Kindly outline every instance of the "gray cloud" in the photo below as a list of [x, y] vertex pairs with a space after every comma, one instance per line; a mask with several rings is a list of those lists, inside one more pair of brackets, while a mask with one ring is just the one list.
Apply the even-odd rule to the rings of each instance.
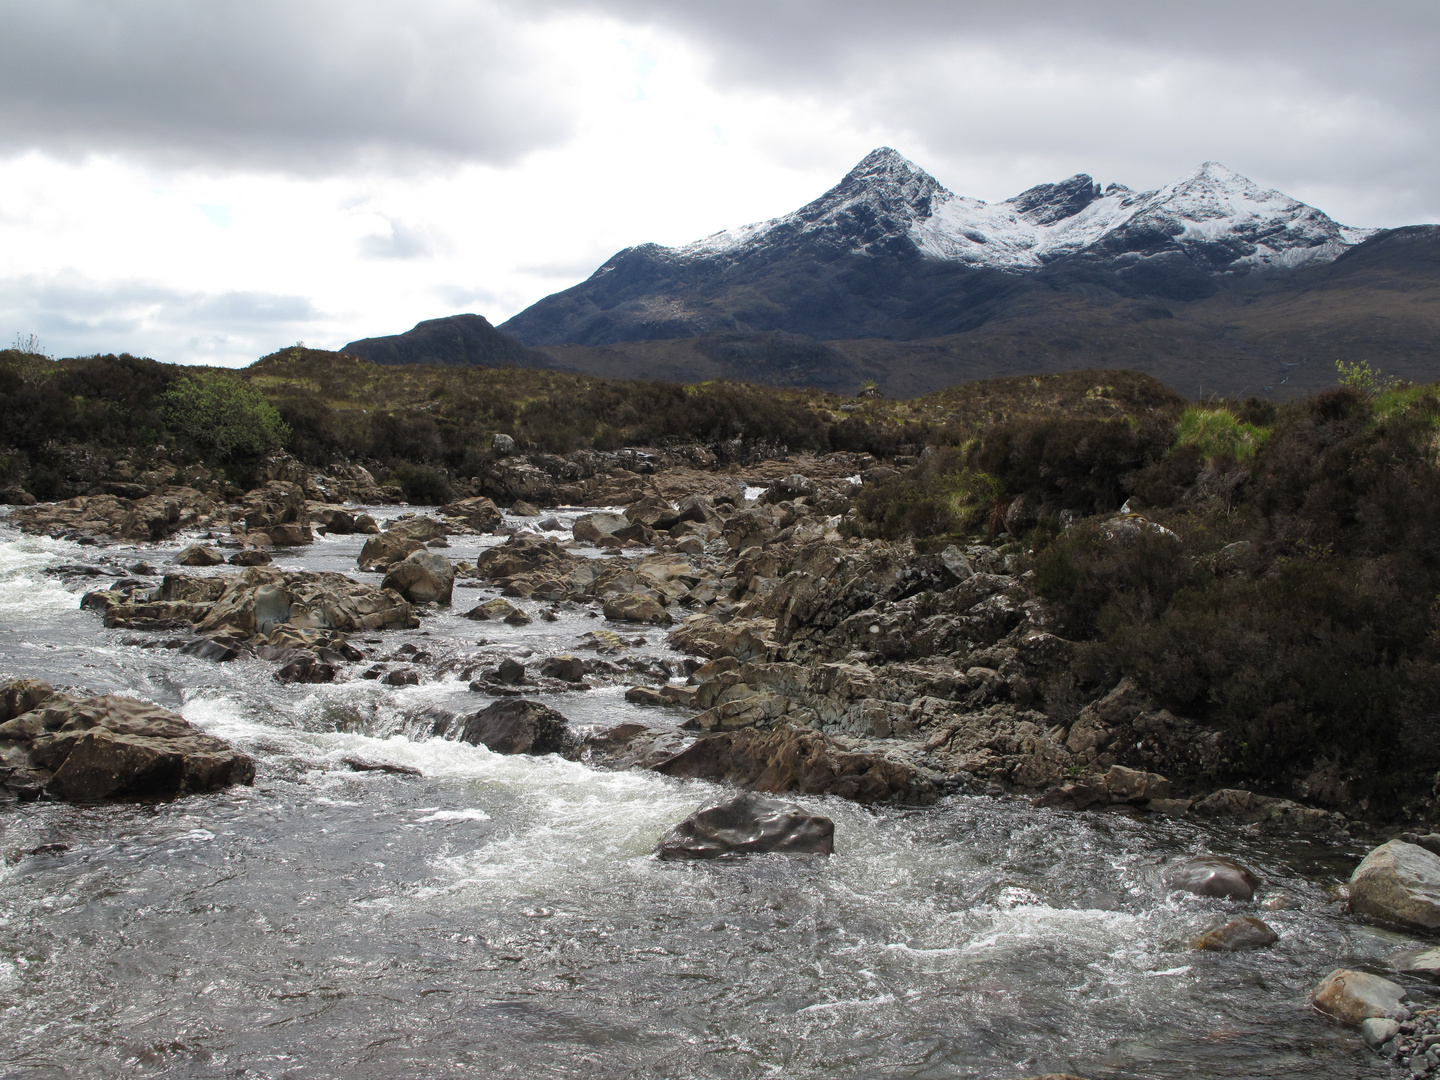
[[53, 278], [21, 277], [0, 280], [0, 330], [6, 331], [7, 341], [34, 333], [47, 351], [57, 356], [126, 351], [159, 359], [236, 365], [245, 364], [310, 332], [318, 338], [326, 332], [325, 317], [306, 297], [255, 291], [189, 292], [138, 281], [99, 283], [74, 275]]
[[502, 163], [567, 136], [569, 117], [556, 95], [535, 84], [536, 60], [516, 33], [518, 13], [442, 4], [383, 5], [342, 0], [205, 0], [50, 0], [0, 5], [0, 149], [80, 154], [103, 150], [139, 153], [170, 163], [201, 163], [319, 174], [373, 162], [395, 167], [447, 159]]
[[402, 221], [387, 218], [390, 228], [389, 234], [376, 234], [362, 238], [360, 245], [361, 254], [367, 258], [404, 260], [428, 257], [446, 246], [443, 240], [434, 236], [426, 229], [412, 226]]

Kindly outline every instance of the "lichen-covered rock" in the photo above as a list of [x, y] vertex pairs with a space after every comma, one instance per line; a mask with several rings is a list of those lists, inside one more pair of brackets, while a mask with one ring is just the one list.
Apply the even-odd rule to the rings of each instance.
[[1350, 907], [1356, 913], [1385, 922], [1430, 931], [1440, 930], [1440, 857], [1422, 847], [1399, 840], [1392, 840], [1371, 851], [1354, 871], [1350, 880]]
[[798, 806], [745, 793], [723, 802], [703, 807], [670, 829], [659, 843], [655, 854], [662, 860], [700, 860], [770, 853], [829, 855], [833, 853], [834, 823], [830, 818], [808, 812]]

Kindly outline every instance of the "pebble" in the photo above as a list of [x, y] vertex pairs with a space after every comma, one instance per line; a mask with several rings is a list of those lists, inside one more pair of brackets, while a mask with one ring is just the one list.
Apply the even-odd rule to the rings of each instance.
[[1397, 1066], [1408, 1071], [1412, 1077], [1440, 1076], [1440, 1008], [1417, 1009], [1409, 1021], [1401, 1024], [1387, 1018], [1368, 1019], [1362, 1025], [1361, 1031], [1366, 1043], [1394, 1061]]

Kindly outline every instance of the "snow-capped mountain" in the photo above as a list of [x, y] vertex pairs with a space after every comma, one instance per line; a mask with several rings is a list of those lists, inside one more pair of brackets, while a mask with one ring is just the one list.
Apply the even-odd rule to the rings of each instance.
[[1089, 250], [1118, 256], [1169, 243], [1182, 250], [1232, 256], [1215, 268], [1292, 267], [1319, 260], [1328, 261], [1376, 231], [1340, 226], [1322, 212], [1274, 190], [1265, 189], [1217, 162], [1207, 162], [1186, 176], [1156, 191], [1136, 192], [1117, 182], [1102, 188], [1084, 173], [1058, 183], [1040, 185], [995, 205], [955, 194], [892, 148], [880, 148], [867, 155], [836, 187], [802, 209], [773, 220], [729, 230], [674, 250], [678, 257], [711, 258], [814, 237], [846, 242], [858, 253], [901, 237], [909, 239], [923, 256], [975, 266], [1022, 270], [1038, 268], [1057, 259]]
[[1125, 296], [1189, 302], [1210, 295], [1224, 283], [1261, 271], [1283, 272], [1331, 261], [1375, 232], [1340, 225], [1318, 210], [1211, 161], [1159, 190], [1138, 192], [1116, 182], [1103, 187], [1086, 174], [1039, 186], [996, 204], [956, 194], [893, 149], [879, 148], [866, 156], [835, 187], [804, 207], [772, 220], [731, 229], [678, 248], [647, 244], [619, 251], [583, 283], [542, 300], [500, 327], [529, 345], [590, 344], [696, 336], [714, 332], [789, 331], [824, 339], [868, 337], [913, 338], [961, 332], [987, 321], [1022, 279], [1078, 281]]

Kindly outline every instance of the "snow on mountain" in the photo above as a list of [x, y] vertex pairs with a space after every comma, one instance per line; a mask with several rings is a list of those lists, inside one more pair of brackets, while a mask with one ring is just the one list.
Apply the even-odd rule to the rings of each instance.
[[956, 195], [892, 148], [880, 148], [867, 155], [838, 185], [802, 209], [772, 220], [724, 231], [666, 253], [677, 260], [716, 259], [731, 261], [770, 249], [808, 241], [844, 245], [855, 252], [874, 251], [904, 237], [929, 258], [975, 266], [1021, 271], [1035, 269], [1063, 257], [1084, 255], [1124, 263], [1163, 251], [1179, 251], [1212, 272], [1291, 267], [1332, 259], [1376, 231], [1341, 226], [1322, 212], [1274, 190], [1264, 189], [1218, 162], [1206, 162], [1190, 174], [1156, 191], [1137, 192], [1117, 183], [1103, 189], [1085, 174], [1036, 187], [998, 204]]

